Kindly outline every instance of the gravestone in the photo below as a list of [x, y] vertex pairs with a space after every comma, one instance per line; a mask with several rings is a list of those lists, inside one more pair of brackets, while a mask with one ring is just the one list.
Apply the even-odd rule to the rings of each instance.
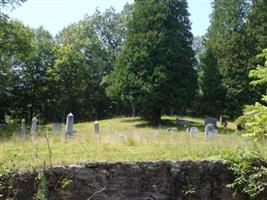
[[217, 134], [217, 130], [215, 128], [213, 124], [209, 124], [205, 126], [205, 138], [208, 139], [213, 137]]
[[95, 134], [99, 134], [100, 130], [100, 126], [97, 120], [96, 122], [95, 120], [94, 124], [94, 128]]
[[55, 133], [60, 133], [62, 129], [62, 124], [60, 123], [53, 123], [52, 126], [52, 132]]
[[193, 135], [197, 135], [199, 131], [197, 127], [191, 127], [190, 129], [190, 133]]
[[217, 119], [212, 117], [207, 117], [206, 116], [204, 125], [205, 127], [209, 124], [212, 124], [214, 127], [215, 129], [217, 126]]
[[220, 119], [219, 120], [221, 125], [223, 125], [224, 120], [222, 115], [220, 115]]
[[36, 117], [35, 117], [32, 119], [31, 132], [32, 135], [36, 135], [37, 133], [37, 125], [38, 121]]
[[20, 132], [20, 136], [23, 137], [26, 135], [26, 130], [25, 119], [22, 119], [21, 122]]
[[175, 127], [171, 127], [166, 130], [169, 132], [177, 132], [179, 130]]
[[190, 126], [191, 122], [187, 120], [181, 119], [177, 119], [176, 122], [177, 125], [188, 126]]
[[66, 120], [65, 134], [68, 135], [73, 135], [74, 131], [73, 130], [74, 116], [72, 113], [69, 113]]

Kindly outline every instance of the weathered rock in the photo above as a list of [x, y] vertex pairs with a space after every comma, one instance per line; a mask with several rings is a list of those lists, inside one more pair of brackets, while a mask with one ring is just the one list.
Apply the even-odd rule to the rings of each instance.
[[[84, 200], [88, 199], [97, 200], [184, 200], [188, 199], [195, 200], [228, 200], [232, 199], [232, 191], [225, 186], [232, 181], [232, 176], [225, 165], [219, 161], [159, 161], [157, 162], [109, 163], [91, 163], [79, 165], [73, 165], [65, 167], [55, 167], [44, 171], [47, 181], [47, 199], [56, 200]], [[2, 175], [1, 181], [4, 186], [0, 198], [7, 199], [8, 197], [21, 200], [28, 200], [33, 199], [38, 190], [39, 181], [38, 172], [26, 172], [13, 174], [11, 182], [9, 174]]]

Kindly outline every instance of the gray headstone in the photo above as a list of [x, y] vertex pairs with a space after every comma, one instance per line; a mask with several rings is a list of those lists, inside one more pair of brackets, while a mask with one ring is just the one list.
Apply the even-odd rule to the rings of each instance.
[[190, 132], [193, 136], [194, 135], [198, 134], [199, 131], [197, 127], [190, 127]]
[[171, 127], [166, 130], [169, 132], [177, 132], [179, 130], [175, 127]]
[[25, 119], [22, 119], [21, 122], [20, 132], [20, 136], [23, 137], [26, 135], [26, 130]]
[[217, 119], [215, 118], [210, 117], [206, 117], [205, 120], [205, 125], [204, 123], [205, 128], [208, 124], [212, 124], [216, 129], [217, 125]]
[[38, 121], [36, 117], [35, 117], [32, 119], [31, 132], [32, 135], [36, 135], [37, 133], [37, 125]]
[[62, 129], [62, 124], [60, 123], [53, 123], [52, 126], [52, 132], [55, 133], [60, 133]]
[[187, 120], [182, 119], [178, 119], [176, 122], [177, 125], [188, 126], [192, 123], [191, 122]]
[[223, 117], [224, 116], [220, 115], [220, 119], [219, 120], [221, 125], [223, 125]]
[[73, 130], [74, 116], [72, 113], [69, 113], [66, 120], [65, 134], [68, 135], [73, 135], [74, 131]]
[[215, 128], [213, 124], [209, 124], [205, 126], [205, 138], [208, 139], [215, 136], [217, 134], [217, 130]]
[[94, 130], [96, 134], [99, 134], [100, 132], [100, 126], [97, 120], [96, 122], [95, 120], [94, 125]]

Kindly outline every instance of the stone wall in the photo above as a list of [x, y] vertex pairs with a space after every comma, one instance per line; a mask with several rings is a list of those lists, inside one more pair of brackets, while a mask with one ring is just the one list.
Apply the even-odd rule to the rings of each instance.
[[[185, 199], [192, 200], [225, 200], [232, 199], [232, 192], [225, 186], [232, 181], [232, 177], [226, 166], [222, 162], [218, 161], [160, 161], [158, 162], [145, 162], [123, 163], [91, 163], [79, 165], [73, 165], [65, 167], [56, 167], [44, 170], [46, 179], [47, 199], [56, 200], [114, 200], [181, 200]], [[21, 200], [26, 200], [35, 199], [40, 181], [38, 177], [38, 172], [33, 172], [15, 173], [3, 175], [0, 178], [2, 186], [0, 199], [6, 199], [11, 198]]]

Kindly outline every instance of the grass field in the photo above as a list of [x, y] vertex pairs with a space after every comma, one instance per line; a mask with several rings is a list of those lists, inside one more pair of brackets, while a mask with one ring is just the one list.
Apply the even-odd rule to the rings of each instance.
[[[33, 169], [39, 167], [45, 167], [49, 166], [51, 156], [52, 165], [58, 165], [73, 164], [82, 162], [105, 161], [128, 161], [161, 160], [185, 160], [192, 159], [196, 160], [207, 159], [219, 159], [224, 153], [238, 151], [239, 148], [246, 149], [260, 150], [267, 158], [267, 147], [266, 142], [256, 144], [241, 137], [235, 131], [235, 125], [230, 123], [227, 131], [219, 127], [219, 135], [209, 140], [204, 139], [203, 126], [203, 120], [194, 118], [186, 118], [194, 122], [194, 125], [199, 127], [201, 132], [197, 136], [192, 136], [186, 132], [184, 127], [179, 128], [179, 132], [168, 132], [167, 127], [174, 126], [175, 122], [175, 117], [164, 117], [165, 123], [161, 128], [153, 128], [138, 118], [117, 118], [100, 121], [101, 134], [95, 135], [93, 128], [93, 122], [75, 124], [74, 129], [77, 130], [77, 134], [71, 138], [65, 137], [63, 133], [57, 134], [51, 132], [51, 125], [41, 127], [40, 136], [33, 138], [27, 136], [24, 138], [18, 138], [17, 133], [16, 126], [13, 126], [0, 129], [1, 135], [14, 133], [13, 136], [0, 138], [0, 172], [15, 169]], [[52, 152], [50, 155], [45, 137], [44, 136], [47, 129], [48, 131], [50, 148]]]

